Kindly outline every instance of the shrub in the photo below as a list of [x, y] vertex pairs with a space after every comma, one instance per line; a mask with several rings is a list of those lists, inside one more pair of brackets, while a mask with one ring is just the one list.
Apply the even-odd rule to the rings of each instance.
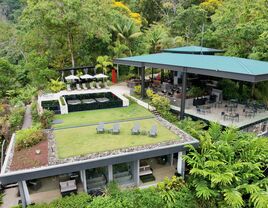
[[46, 137], [45, 133], [39, 128], [35, 126], [35, 127], [30, 128], [17, 131], [16, 134], [16, 149], [19, 150], [30, 147], [34, 145], [39, 143], [41, 141], [45, 139]]
[[45, 109], [41, 115], [40, 117], [40, 121], [42, 126], [42, 128], [45, 128], [46, 129], [51, 127], [54, 116], [54, 112], [49, 110]]
[[23, 123], [24, 118], [25, 108], [23, 107], [16, 107], [11, 110], [11, 113], [9, 117], [9, 120], [11, 127], [12, 130], [20, 129]]
[[139, 95], [141, 94], [141, 85], [138, 85], [134, 87], [134, 92]]
[[38, 105], [38, 104], [36, 101], [32, 103], [31, 107], [31, 111], [32, 119], [34, 123], [40, 122], [40, 117], [37, 109]]
[[50, 91], [54, 93], [55, 93], [59, 92], [65, 88], [65, 86], [64, 82], [60, 81], [58, 80], [60, 79], [53, 80], [55, 79], [51, 79], [49, 84], [48, 86]]
[[204, 90], [203, 90], [199, 87], [194, 86], [192, 87], [191, 88], [187, 93], [188, 96], [191, 97], [199, 97], [203, 95], [204, 95]]
[[156, 109], [159, 112], [169, 111], [170, 109], [170, 103], [169, 99], [159, 95], [158, 94], [154, 94], [152, 100], [152, 104]]
[[154, 94], [153, 90], [149, 89], [147, 89], [146, 92], [147, 95], [150, 100], [152, 100], [152, 99], [154, 95]]

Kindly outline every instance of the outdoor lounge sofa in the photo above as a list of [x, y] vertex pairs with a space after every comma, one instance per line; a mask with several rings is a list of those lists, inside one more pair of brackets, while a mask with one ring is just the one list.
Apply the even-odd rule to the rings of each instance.
[[102, 122], [100, 122], [96, 129], [97, 131], [97, 133], [104, 133], [105, 131], [104, 123]]
[[114, 134], [119, 134], [120, 132], [120, 126], [117, 122], [117, 124], [114, 124], [112, 130], [111, 128], [111, 133]]
[[149, 136], [152, 137], [156, 137], [157, 135], [157, 126], [155, 125], [153, 125], [150, 130], [149, 132]]
[[70, 181], [60, 182], [60, 191], [62, 196], [70, 195], [72, 193], [77, 193], [77, 188], [76, 181], [74, 180], [68, 180]]
[[131, 133], [132, 135], [136, 135], [140, 134], [140, 124], [139, 123], [135, 123], [134, 127], [131, 129]]

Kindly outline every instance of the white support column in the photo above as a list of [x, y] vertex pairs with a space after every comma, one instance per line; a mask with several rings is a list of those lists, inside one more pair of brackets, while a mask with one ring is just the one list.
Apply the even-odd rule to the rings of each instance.
[[80, 173], [80, 175], [83, 186], [84, 191], [87, 193], [87, 186], [86, 175], [86, 171], [85, 170], [81, 170]]
[[138, 187], [140, 183], [139, 171], [140, 167], [139, 169], [140, 165], [140, 161], [138, 160], [136, 161], [134, 161], [133, 172], [134, 184]]
[[186, 154], [185, 151], [182, 151], [178, 153], [177, 167], [177, 171], [184, 179], [185, 169], [185, 162], [182, 157]]
[[119, 65], [117, 63], [117, 81], [119, 81]]
[[170, 157], [170, 165], [173, 166], [174, 160], [174, 154], [172, 153]]
[[111, 182], [113, 181], [113, 166], [112, 165], [108, 165], [108, 181]]
[[27, 181], [20, 181], [18, 182], [20, 195], [22, 203], [22, 207], [24, 208], [28, 205], [31, 204], [30, 196], [29, 193], [28, 188], [26, 182]]

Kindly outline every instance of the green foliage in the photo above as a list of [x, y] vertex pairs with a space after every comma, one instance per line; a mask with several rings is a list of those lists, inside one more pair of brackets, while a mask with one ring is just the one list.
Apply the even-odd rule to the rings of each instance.
[[51, 127], [54, 117], [54, 112], [49, 110], [45, 109], [41, 115], [40, 116], [40, 120], [42, 128], [45, 128], [46, 129]]
[[138, 10], [141, 14], [143, 18], [144, 17], [149, 25], [160, 20], [162, 17], [162, 15], [163, 5], [161, 0], [153, 0], [155, 1], [149, 0], [138, 0]]
[[23, 129], [25, 130], [20, 130], [16, 132], [16, 149], [20, 150], [26, 148], [27, 148], [39, 143], [41, 141], [45, 139], [46, 137], [45, 133], [38, 127], [31, 127], [33, 128]]
[[65, 86], [64, 82], [60, 81], [58, 80], [60, 79], [53, 80], [55, 79], [51, 79], [48, 88], [49, 86], [49, 90], [54, 93], [55, 93], [59, 92], [65, 88]]
[[203, 91], [200, 87], [192, 86], [188, 92], [187, 93], [188, 96], [191, 97], [199, 97], [204, 95], [204, 89]]
[[11, 126], [12, 131], [20, 129], [23, 123], [24, 118], [25, 108], [23, 107], [16, 107], [12, 109], [10, 114], [9, 117], [9, 122]]
[[149, 99], [152, 100], [152, 99], [154, 95], [154, 93], [152, 89], [149, 88], [146, 90], [146, 94]]
[[7, 90], [13, 88], [14, 81], [14, 77], [15, 71], [14, 66], [12, 65], [6, 60], [2, 58], [0, 58], [0, 97], [4, 96], [6, 94]]
[[158, 112], [165, 112], [170, 110], [170, 100], [168, 98], [161, 96], [157, 94], [155, 94], [152, 99], [152, 102], [151, 102], [154, 107], [155, 107]]
[[141, 85], [136, 85], [138, 86], [134, 86], [134, 91], [137, 95], [141, 95]]
[[224, 99], [228, 99], [226, 100], [238, 98], [239, 96], [238, 86], [237, 83], [231, 80], [227, 79], [224, 79], [220, 81], [218, 85], [219, 85], [219, 86], [222, 90], [223, 91]]
[[[267, 140], [258, 138], [252, 134], [244, 133], [237, 130], [229, 128], [222, 130], [220, 125], [212, 123], [209, 129], [200, 134], [199, 133], [200, 145], [200, 149], [196, 149], [189, 145], [190, 150], [189, 154], [184, 158], [191, 168], [190, 172], [191, 178], [191, 183], [196, 192], [196, 196], [201, 199], [210, 202], [215, 202], [217, 206], [226, 207], [241, 207], [252, 202], [257, 203], [257, 200], [260, 204], [257, 206], [266, 206], [267, 202], [261, 193], [265, 193], [266, 189], [261, 183], [267, 184], [267, 181], [262, 182], [265, 177], [262, 171], [267, 167], [266, 162], [268, 158], [268, 146]], [[258, 196], [258, 199], [253, 198]]]
[[101, 69], [104, 74], [107, 74], [108, 73], [108, 69], [113, 66], [113, 64], [110, 58], [108, 57], [110, 56], [99, 56], [97, 59], [97, 63], [96, 67], [97, 69]]
[[33, 101], [35, 102], [32, 102], [31, 107], [31, 112], [33, 123], [37, 123], [40, 122], [40, 117], [38, 111], [38, 105], [37, 101]]

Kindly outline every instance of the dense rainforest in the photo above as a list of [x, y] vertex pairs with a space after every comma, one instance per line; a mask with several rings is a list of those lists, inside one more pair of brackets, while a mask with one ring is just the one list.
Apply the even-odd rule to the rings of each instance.
[[[12, 133], [20, 128], [23, 120], [24, 110], [23, 105], [31, 103], [32, 96], [37, 94], [38, 90], [58, 89], [62, 87], [59, 81], [60, 75], [58, 70], [65, 68], [84, 66], [104, 66], [111, 65], [114, 58], [159, 52], [165, 48], [195, 45], [225, 50], [225, 56], [233, 56], [268, 61], [268, 0], [126, 0], [122, 1], [102, 0], [0, 0], [0, 131], [2, 139], [9, 139]], [[178, 126], [200, 140], [201, 145], [199, 150], [192, 148], [189, 155], [185, 159], [190, 169], [187, 183], [181, 179], [171, 179], [159, 184], [155, 189], [119, 191], [113, 183], [104, 198], [93, 198], [83, 194], [56, 201], [49, 205], [40, 205], [35, 207], [75, 207], [109, 207], [250, 207], [267, 208], [268, 200], [268, 183], [264, 173], [267, 168], [267, 139], [260, 139], [251, 134], [244, 134], [232, 128], [223, 130], [216, 124], [211, 124], [207, 131], [203, 131], [204, 123], [187, 120], [178, 122], [177, 118], [167, 112], [169, 119]], [[267, 103], [268, 99], [267, 81], [255, 86], [255, 97], [262, 97]], [[136, 74], [136, 69], [131, 67], [120, 75], [122, 80]], [[227, 93], [235, 93], [232, 89]]]

